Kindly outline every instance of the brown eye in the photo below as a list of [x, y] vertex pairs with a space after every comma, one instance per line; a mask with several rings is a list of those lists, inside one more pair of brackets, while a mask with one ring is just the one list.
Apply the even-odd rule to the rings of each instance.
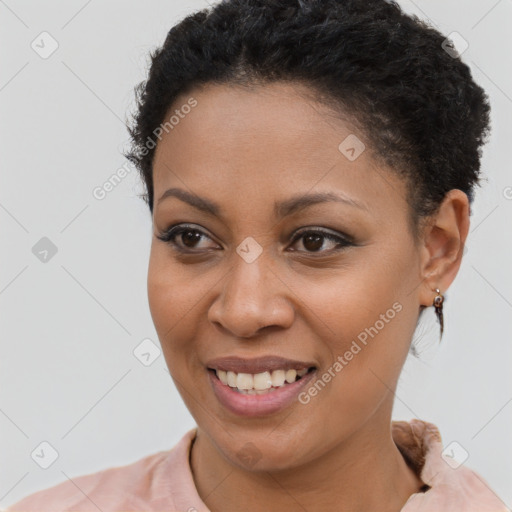
[[[297, 252], [316, 253], [326, 253], [338, 251], [348, 246], [355, 245], [351, 238], [320, 230], [312, 230], [310, 229], [297, 234], [292, 241], [294, 243], [302, 239], [304, 249]], [[213, 247], [198, 247], [203, 239], [212, 239], [201, 230], [187, 225], [177, 225], [171, 227], [160, 235], [157, 235], [157, 238], [167, 243], [177, 250], [184, 252], [192, 252]], [[322, 250], [322, 248], [326, 245], [332, 247]], [[297, 251], [295, 248], [291, 251]], [[217, 249], [218, 245], [213, 248]]]
[[200, 241], [202, 235], [196, 230], [188, 230], [188, 229], [183, 231], [179, 234], [184, 245], [190, 248], [194, 248], [196, 243]]
[[204, 232], [196, 228], [184, 225], [177, 225], [170, 228], [163, 233], [157, 236], [157, 238], [171, 245], [179, 250], [196, 249], [201, 249], [197, 247], [203, 238], [212, 240]]
[[[354, 245], [351, 241], [341, 236], [335, 235], [329, 232], [318, 230], [308, 230], [300, 233], [295, 236], [293, 242], [303, 239], [303, 245], [305, 249], [305, 252], [321, 252], [321, 253], [333, 251], [341, 249], [347, 246]], [[321, 250], [324, 245], [326, 240], [330, 242], [334, 247], [333, 249]]]

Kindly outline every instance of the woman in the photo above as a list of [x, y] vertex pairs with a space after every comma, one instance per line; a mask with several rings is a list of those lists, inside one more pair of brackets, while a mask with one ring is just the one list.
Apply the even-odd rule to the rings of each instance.
[[153, 454], [134, 463], [83, 476], [25, 498], [8, 510], [134, 510], [213, 511], [347, 510], [388, 512], [503, 511], [507, 508], [480, 475], [446, 455], [437, 426], [422, 420], [391, 422], [394, 392], [419, 319], [426, 307], [435, 309], [442, 333], [444, 295], [458, 273], [469, 226], [470, 207], [479, 178], [481, 147], [489, 131], [489, 102], [444, 36], [385, 0], [227, 0], [184, 19], [170, 31], [162, 48], [153, 53], [149, 78], [138, 87], [138, 111], [130, 128], [133, 145], [128, 158], [138, 166], [145, 184], [154, 230], [148, 275], [148, 294], [151, 313], [172, 378], [197, 424], [173, 449]]

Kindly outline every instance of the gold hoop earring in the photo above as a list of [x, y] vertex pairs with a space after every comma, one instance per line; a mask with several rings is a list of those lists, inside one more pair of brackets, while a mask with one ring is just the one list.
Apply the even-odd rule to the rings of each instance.
[[440, 324], [440, 331], [441, 331], [440, 335], [442, 338], [444, 328], [443, 305], [444, 301], [444, 297], [437, 287], [434, 291], [438, 294], [433, 298], [433, 305]]

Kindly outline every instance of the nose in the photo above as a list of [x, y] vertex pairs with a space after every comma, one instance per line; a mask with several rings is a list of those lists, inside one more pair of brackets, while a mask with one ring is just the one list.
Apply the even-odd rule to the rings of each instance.
[[262, 255], [250, 264], [237, 256], [231, 271], [227, 275], [221, 283], [222, 289], [219, 295], [209, 308], [208, 319], [219, 328], [238, 338], [248, 338], [256, 336], [264, 329], [272, 327], [287, 328], [292, 325], [295, 313], [292, 303], [289, 298], [292, 293], [278, 272], [271, 267]]

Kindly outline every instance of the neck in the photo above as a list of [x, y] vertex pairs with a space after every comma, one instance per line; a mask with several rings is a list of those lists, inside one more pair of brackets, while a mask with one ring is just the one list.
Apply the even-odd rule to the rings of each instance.
[[200, 429], [191, 453], [191, 465], [194, 479], [199, 495], [212, 512], [232, 512], [242, 510], [246, 512], [287, 510], [297, 508], [313, 512], [329, 510], [399, 512], [412, 493], [419, 492], [423, 483], [406, 463], [392, 439], [390, 417], [385, 425], [373, 423], [374, 417], [365, 426], [322, 456], [301, 466], [275, 472], [265, 471], [248, 471], [229, 462], [210, 441]]

